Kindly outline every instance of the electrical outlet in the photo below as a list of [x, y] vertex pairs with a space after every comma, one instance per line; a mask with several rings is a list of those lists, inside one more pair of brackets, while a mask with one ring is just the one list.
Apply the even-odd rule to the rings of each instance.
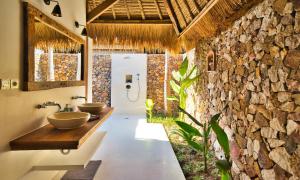
[[18, 89], [19, 87], [19, 80], [17, 79], [11, 79], [10, 82], [10, 88], [13, 89]]
[[10, 89], [10, 80], [8, 79], [0, 79], [0, 89], [2, 90], [6, 90]]

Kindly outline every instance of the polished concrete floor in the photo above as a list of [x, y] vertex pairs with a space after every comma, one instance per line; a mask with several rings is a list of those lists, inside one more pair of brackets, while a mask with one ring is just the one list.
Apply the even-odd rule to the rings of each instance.
[[96, 174], [95, 179], [104, 180], [185, 180], [184, 176], [172, 148], [164, 129], [162, 125], [158, 124], [152, 124], [146, 123], [145, 116], [121, 115], [113, 115], [96, 131], [106, 131], [107, 133], [100, 145], [93, 156], [91, 160], [102, 160], [102, 163]]
[[123, 115], [117, 115], [113, 114], [78, 150], [73, 150], [67, 155], [62, 155], [58, 150], [48, 151], [45, 159], [39, 160], [38, 167], [53, 169], [51, 170], [39, 169], [32, 170], [25, 174], [22, 180], [60, 180], [66, 171], [61, 169], [72, 167], [81, 167], [88, 163], [89, 160], [102, 160], [102, 163], [96, 174], [94, 180], [184, 180], [185, 178], [180, 167], [164, 129], [162, 125], [158, 124], [151, 124], [146, 122], [145, 116]]

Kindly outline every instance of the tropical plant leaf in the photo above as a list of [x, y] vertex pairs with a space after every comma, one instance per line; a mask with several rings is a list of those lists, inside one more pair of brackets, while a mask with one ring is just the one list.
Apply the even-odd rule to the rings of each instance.
[[229, 173], [230, 172], [222, 172], [221, 175], [221, 180], [231, 180]]
[[148, 110], [152, 110], [154, 106], [154, 103], [152, 99], [146, 99], [145, 106], [146, 104], [146, 109]]
[[182, 81], [181, 86], [183, 88], [187, 88], [191, 86], [196, 80], [199, 80], [197, 79], [201, 76], [199, 75], [191, 79], [184, 79], [186, 80]]
[[217, 168], [222, 171], [227, 171], [231, 169], [231, 164], [226, 160], [217, 160], [216, 163]]
[[201, 127], [203, 127], [203, 124], [202, 124], [195, 118], [190, 114], [182, 108], [178, 106], [178, 109], [189, 117], [193, 122]]
[[179, 68], [179, 72], [182, 77], [186, 74], [188, 67], [188, 61], [187, 56], [181, 64]]
[[211, 123], [211, 126], [217, 137], [217, 139], [222, 148], [224, 152], [226, 157], [229, 157], [230, 152], [229, 147], [229, 141], [227, 135], [224, 130], [220, 127], [217, 121], [217, 119], [218, 119], [216, 115], [214, 116], [213, 116], [210, 123]]
[[167, 100], [172, 101], [179, 101], [177, 97], [173, 96], [169, 96], [168, 98], [167, 96]]
[[192, 135], [190, 134], [189, 134], [182, 129], [174, 129], [176, 130], [172, 130], [170, 134], [174, 135], [178, 135], [184, 139], [186, 141], [188, 141], [192, 139]]
[[185, 78], [185, 79], [189, 79], [194, 78], [197, 74], [197, 66], [193, 66], [189, 73], [188, 74]]
[[218, 122], [219, 118], [221, 114], [222, 113], [217, 113], [219, 114], [215, 114], [211, 119], [211, 121], [215, 121]]
[[176, 83], [174, 80], [171, 80], [170, 83], [170, 85], [173, 90], [176, 94], [179, 94], [180, 90], [180, 86], [177, 84]]
[[188, 124], [184, 122], [180, 121], [175, 121], [176, 124], [182, 129], [186, 132], [192, 135], [193, 136], [198, 136], [202, 137], [202, 135], [199, 131], [199, 130]]
[[204, 135], [207, 139], [209, 136], [211, 131], [211, 127], [212, 126], [208, 125], [207, 129], [204, 133]]
[[179, 105], [184, 105], [180, 107], [185, 108], [185, 105], [182, 104], [186, 104], [187, 94], [183, 89], [180, 89], [179, 96], [181, 100], [180, 102], [182, 103]]
[[204, 148], [203, 145], [192, 140], [190, 140], [186, 142], [194, 149], [194, 150], [203, 152]]
[[172, 75], [173, 79], [175, 79], [177, 81], [181, 81], [182, 77], [179, 72], [180, 71], [172, 71]]

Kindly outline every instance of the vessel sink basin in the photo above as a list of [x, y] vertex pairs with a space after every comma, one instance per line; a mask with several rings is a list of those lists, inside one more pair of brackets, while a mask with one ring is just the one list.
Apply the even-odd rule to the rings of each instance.
[[58, 112], [48, 116], [47, 118], [50, 124], [52, 124], [55, 128], [60, 129], [72, 129], [80, 127], [86, 123], [89, 119], [90, 118], [90, 114], [85, 112]]
[[78, 109], [83, 112], [86, 112], [96, 115], [100, 114], [103, 109], [105, 106], [105, 104], [101, 103], [85, 103], [83, 104], [78, 106]]

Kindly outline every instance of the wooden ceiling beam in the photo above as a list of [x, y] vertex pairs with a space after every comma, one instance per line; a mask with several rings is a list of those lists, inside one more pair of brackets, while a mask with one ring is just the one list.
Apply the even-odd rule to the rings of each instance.
[[118, 2], [118, 0], [105, 0], [104, 2], [100, 4], [95, 8], [87, 14], [87, 24], [91, 23], [91, 22], [97, 18], [102, 14], [108, 9], [114, 5], [114, 4]]
[[184, 30], [180, 33], [179, 37], [180, 37], [186, 33], [188, 31], [203, 18], [216, 4], [219, 0], [210, 0], [207, 4], [195, 18], [189, 23], [187, 27], [183, 29]]
[[187, 21], [185, 15], [184, 17], [184, 13], [183, 13], [181, 8], [177, 1], [178, 0], [174, 0], [175, 4], [177, 7], [181, 16], [182, 16], [182, 18], [185, 24], [186, 27], [187, 25]]
[[142, 19], [145, 20], [145, 14], [143, 8], [143, 6], [141, 0], [138, 0], [139, 5], [141, 12]]
[[179, 35], [180, 35], [181, 29], [180, 24], [179, 26], [179, 22], [176, 15], [173, 7], [170, 1], [171, 0], [163, 0], [165, 6], [168, 14], [171, 20], [176, 33]]
[[193, 3], [196, 8], [197, 12], [200, 13], [200, 7], [196, 0], [192, 0]]
[[115, 18], [116, 20], [116, 15], [113, 5], [111, 8], [114, 20]]
[[124, 0], [125, 8], [126, 6], [128, 20], [130, 20], [131, 19], [130, 12], [128, 7], [127, 0]]
[[159, 5], [157, 1], [158, 0], [154, 0], [155, 5], [160, 19], [162, 20], [163, 19], [161, 11], [159, 7]]
[[188, 0], [183, 0], [183, 2], [185, 6], [188, 11], [189, 15], [191, 18], [192, 20], [194, 18], [194, 14], [193, 14], [189, 5], [187, 1]]
[[100, 20], [96, 19], [98, 20], [94, 20], [92, 24], [154, 24], [165, 25], [163, 24], [167, 25], [171, 25], [172, 23], [172, 21], [168, 20], [159, 20], [161, 19], [157, 20]]

